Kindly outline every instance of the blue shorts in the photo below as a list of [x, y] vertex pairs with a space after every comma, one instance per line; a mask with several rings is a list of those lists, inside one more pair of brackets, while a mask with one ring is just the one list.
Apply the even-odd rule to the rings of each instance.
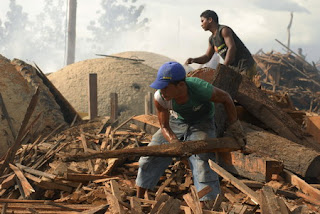
[[[208, 161], [210, 159], [215, 161], [215, 157], [214, 153], [203, 153], [190, 156], [189, 159], [190, 166], [192, 171], [194, 184], [198, 192], [209, 185], [212, 189], [211, 192], [201, 198], [200, 201], [214, 200], [220, 192], [220, 186], [218, 176], [210, 167]], [[136, 182], [137, 186], [147, 189], [153, 189], [156, 185], [161, 177], [172, 161], [172, 157], [162, 157], [148, 156], [146, 157], [141, 157], [139, 161], [139, 167]], [[213, 119], [207, 120], [203, 122], [194, 124], [188, 124], [178, 119], [171, 117], [170, 120], [170, 126], [172, 130], [176, 135], [178, 139], [183, 139], [183, 141], [193, 141], [204, 140], [207, 138], [212, 138], [216, 137], [215, 131], [215, 127]], [[160, 128], [153, 136], [151, 141], [148, 146], [151, 146], [163, 144], [168, 144], [167, 140], [163, 136]]]

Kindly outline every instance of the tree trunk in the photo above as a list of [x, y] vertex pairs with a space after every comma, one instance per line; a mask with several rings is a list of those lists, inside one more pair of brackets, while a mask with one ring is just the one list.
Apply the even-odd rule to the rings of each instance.
[[320, 176], [320, 153], [314, 150], [304, 146], [295, 143], [285, 138], [269, 133], [265, 131], [259, 131], [255, 130], [254, 126], [250, 125], [244, 127], [247, 134], [247, 149], [251, 152], [264, 156], [272, 158], [283, 162], [285, 168], [291, 171], [304, 177], [316, 177]]

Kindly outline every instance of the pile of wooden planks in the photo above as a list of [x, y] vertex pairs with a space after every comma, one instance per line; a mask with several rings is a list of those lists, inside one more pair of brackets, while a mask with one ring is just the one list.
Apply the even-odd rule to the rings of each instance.
[[137, 157], [102, 159], [91, 159], [79, 162], [63, 162], [62, 158], [80, 153], [94, 153], [98, 151], [121, 151], [132, 148], [139, 148], [145, 146], [151, 139], [151, 133], [147, 133], [144, 129], [144, 123], [157, 127], [156, 116], [146, 115], [140, 115], [129, 119], [118, 126], [109, 123], [108, 119], [98, 120], [80, 124], [41, 140], [37, 139], [33, 142], [22, 146], [17, 152], [14, 161], [10, 164], [10, 168], [1, 177], [0, 192], [1, 196], [0, 203], [4, 213], [23, 213], [27, 211], [31, 213], [128, 213], [230, 213], [259, 213], [269, 209], [275, 210], [274, 204], [287, 211], [292, 211], [302, 209], [310, 211], [319, 209], [320, 191], [306, 183], [297, 176], [287, 171], [273, 171], [267, 181], [244, 180], [240, 177], [235, 177], [222, 168], [211, 162], [211, 167], [223, 178], [221, 185], [222, 193], [216, 200], [201, 210], [199, 198], [212, 190], [207, 188], [197, 193], [193, 185], [191, 171], [187, 163], [183, 160], [176, 160], [166, 171], [154, 191], [147, 192], [144, 199], [136, 198], [135, 180], [138, 166]]
[[286, 93], [290, 97], [296, 109], [320, 113], [320, 73], [315, 66], [310, 64], [299, 55], [293, 52], [289, 52], [285, 54], [274, 52], [265, 53], [262, 51], [254, 55], [258, 70], [261, 76], [261, 81], [264, 89], [279, 93]]

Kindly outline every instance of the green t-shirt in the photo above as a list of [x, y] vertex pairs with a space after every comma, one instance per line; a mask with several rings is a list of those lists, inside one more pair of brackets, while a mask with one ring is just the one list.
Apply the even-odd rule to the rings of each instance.
[[213, 118], [215, 110], [214, 103], [210, 101], [212, 96], [213, 90], [213, 86], [209, 83], [201, 79], [194, 77], [186, 78], [186, 83], [188, 90], [188, 94], [189, 98], [187, 102], [181, 105], [177, 104], [173, 98], [172, 103], [172, 110], [178, 113], [178, 118], [183, 120], [187, 122], [197, 122], [202, 121], [206, 119]]

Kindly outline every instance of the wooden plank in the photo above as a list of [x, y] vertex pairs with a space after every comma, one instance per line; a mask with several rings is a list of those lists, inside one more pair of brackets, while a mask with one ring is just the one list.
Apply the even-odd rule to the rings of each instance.
[[44, 189], [51, 190], [60, 190], [65, 191], [71, 193], [73, 189], [73, 188], [66, 185], [64, 185], [53, 182], [41, 180], [41, 182], [40, 183], [36, 183], [34, 184]]
[[166, 202], [169, 198], [169, 195], [165, 194], [167, 193], [162, 193], [157, 199], [155, 202], [156, 202], [150, 212], [150, 214], [156, 214], [158, 211], [161, 205]]
[[32, 175], [33, 174], [25, 173], [24, 172], [25, 177], [35, 182], [40, 183], [41, 181], [41, 179], [37, 177]]
[[142, 210], [141, 203], [138, 199], [137, 197], [132, 197], [130, 198], [131, 212], [134, 214], [138, 214], [142, 213]]
[[289, 213], [288, 211], [284, 213], [283, 213], [279, 204], [276, 196], [273, 191], [271, 187], [267, 186], [264, 186], [262, 189], [261, 194], [261, 198], [260, 203], [261, 201], [260, 207], [262, 211], [262, 213], [275, 214], [284, 214]]
[[223, 196], [231, 202], [231, 204], [233, 204], [240, 203], [240, 202], [239, 198], [235, 197], [238, 196], [230, 189], [226, 187], [222, 186], [221, 188], [223, 191]]
[[35, 191], [18, 167], [15, 166], [9, 163], [9, 167], [13, 170], [20, 182], [24, 193], [24, 195], [27, 199], [34, 191], [35, 193]]
[[215, 163], [211, 160], [209, 160], [209, 164], [212, 170], [213, 170], [222, 177], [228, 181], [237, 188], [244, 193], [249, 196], [254, 203], [259, 204], [259, 199], [258, 194], [244, 184], [239, 180], [232, 175], [217, 164]]
[[90, 209], [85, 211], [81, 212], [81, 214], [94, 214], [107, 212], [105, 211], [108, 209], [109, 205], [107, 204], [105, 205], [101, 205]]
[[209, 186], [207, 186], [201, 190], [196, 194], [198, 194], [198, 198], [201, 198], [206, 195], [212, 191], [212, 188]]
[[259, 189], [263, 187], [264, 185], [264, 183], [252, 180], [241, 179], [241, 183], [242, 182], [247, 186], [251, 188], [259, 188]]
[[[109, 135], [111, 132], [112, 127], [110, 124], [106, 129], [104, 136], [104, 138], [101, 144], [100, 150], [102, 151], [106, 151], [105, 150], [108, 144], [109, 139]], [[97, 173], [102, 167], [102, 158], [101, 160], [100, 158], [96, 160], [96, 162], [94, 166], [94, 172]]]
[[304, 194], [300, 192], [296, 192], [296, 195], [304, 199], [308, 202], [318, 206], [320, 206], [320, 201], [316, 199], [311, 196]]
[[257, 181], [266, 182], [270, 181], [273, 174], [277, 174], [278, 175], [282, 172], [284, 167], [283, 162], [273, 159], [265, 157], [255, 153], [249, 154], [245, 154], [241, 152], [236, 151], [228, 153], [219, 153], [219, 163], [222, 167], [228, 171], [241, 176], [247, 178]]
[[148, 115], [153, 113], [153, 99], [154, 101], [153, 94], [151, 92], [147, 92], [147, 94], [145, 96], [145, 114]]
[[183, 212], [184, 210], [185, 214], [192, 214], [192, 211], [190, 207], [185, 206]]
[[178, 156], [183, 156], [200, 153], [213, 152], [223, 152], [237, 150], [241, 148], [235, 139], [231, 137], [225, 137], [221, 138], [211, 138], [204, 141], [188, 141], [168, 144], [164, 144], [155, 146], [142, 147], [129, 149], [123, 149], [105, 152], [100, 152], [92, 154], [75, 155], [62, 158], [65, 161], [84, 161], [89, 159], [100, 158], [114, 158], [134, 156], [165, 156], [169, 157]]
[[101, 183], [106, 182], [112, 180], [120, 180], [123, 178], [117, 177], [109, 177], [111, 178], [107, 178], [95, 180], [92, 182], [97, 183]]
[[105, 175], [99, 174], [87, 174], [69, 173], [65, 173], [63, 177], [59, 177], [56, 179], [72, 181], [81, 182], [93, 181], [101, 179], [111, 178], [113, 177]]
[[173, 172], [172, 175], [164, 181], [157, 191], [155, 195], [156, 196], [155, 199], [156, 200], [158, 201], [160, 196], [161, 196], [164, 189], [166, 187], [170, 184], [173, 179], [174, 179], [175, 175]]
[[44, 204], [49, 205], [60, 208], [63, 210], [70, 211], [78, 211], [78, 209], [74, 209], [74, 208], [59, 204], [52, 201], [47, 201], [45, 202], [44, 203]]
[[320, 116], [308, 116], [307, 119], [306, 131], [314, 137], [316, 141], [320, 144]]
[[[87, 142], [85, 136], [83, 132], [83, 130], [81, 130], [81, 134], [80, 135], [82, 144], [84, 151], [85, 155], [87, 153], [89, 153], [88, 150]], [[91, 160], [87, 160], [87, 163], [90, 175], [91, 174], [95, 173], [94, 172], [93, 164], [92, 164]]]
[[110, 93], [110, 120], [112, 123], [116, 121], [118, 117], [118, 97], [117, 93]]
[[109, 209], [111, 213], [125, 214], [123, 213], [125, 213], [122, 207], [119, 203], [118, 199], [113, 194], [109, 193], [106, 189], [106, 187], [104, 187], [105, 192], [107, 201], [108, 201], [109, 206], [110, 205]]
[[139, 116], [134, 116], [133, 119], [149, 125], [153, 126], [157, 128], [160, 128], [160, 124], [156, 115], [137, 115]]
[[140, 132], [136, 132], [122, 131], [118, 131], [114, 132], [114, 135], [126, 135], [141, 136], [145, 134]]
[[7, 209], [8, 205], [6, 202], [2, 207], [1, 214], [6, 214], [7, 213]]
[[16, 174], [13, 174], [9, 176], [4, 180], [3, 180], [0, 186], [0, 189], [6, 189], [14, 185], [15, 183], [15, 178]]
[[193, 186], [190, 187], [191, 192], [192, 193], [190, 193], [183, 195], [183, 197], [185, 201], [195, 214], [202, 214], [203, 212], [202, 208], [201, 207], [198, 195], [195, 187]]
[[98, 116], [98, 108], [97, 93], [98, 89], [97, 82], [97, 74], [95, 73], [89, 73], [88, 84], [88, 107], [89, 113], [88, 111], [89, 119], [90, 120], [91, 120]]
[[181, 201], [172, 197], [169, 197], [169, 198], [166, 202], [161, 205], [164, 205], [160, 207], [158, 212], [156, 213], [159, 214], [166, 214], [170, 213], [171, 214], [179, 214], [181, 212], [180, 207]]
[[220, 208], [220, 206], [222, 202], [224, 199], [223, 195], [219, 194], [218, 194], [215, 200], [213, 205], [212, 210], [215, 211]]
[[[110, 185], [112, 193], [118, 200], [119, 204], [120, 204], [125, 207], [129, 209], [131, 209], [131, 206], [128, 204], [123, 202], [121, 198], [121, 194], [118, 183], [114, 180], [110, 180]], [[107, 185], [106, 183], [105, 185]]]
[[193, 199], [190, 193], [183, 195], [183, 198], [187, 204], [195, 214], [202, 214], [202, 210], [199, 210], [198, 206], [194, 203], [196, 203]]
[[120, 190], [118, 184], [115, 180], [111, 180], [110, 183], [112, 194], [120, 201], [122, 201], [121, 196]]
[[21, 164], [17, 163], [16, 166], [22, 170], [26, 172], [29, 172], [31, 174], [45, 177], [51, 179], [55, 179], [56, 177], [57, 176], [49, 173], [44, 172], [34, 169], [33, 169], [30, 167], [25, 166]]
[[304, 193], [310, 196], [315, 199], [315, 200], [320, 201], [320, 190], [317, 189], [313, 187], [303, 180], [289, 171], [288, 170], [284, 170], [285, 174], [285, 177], [286, 181], [290, 183], [295, 186]]

